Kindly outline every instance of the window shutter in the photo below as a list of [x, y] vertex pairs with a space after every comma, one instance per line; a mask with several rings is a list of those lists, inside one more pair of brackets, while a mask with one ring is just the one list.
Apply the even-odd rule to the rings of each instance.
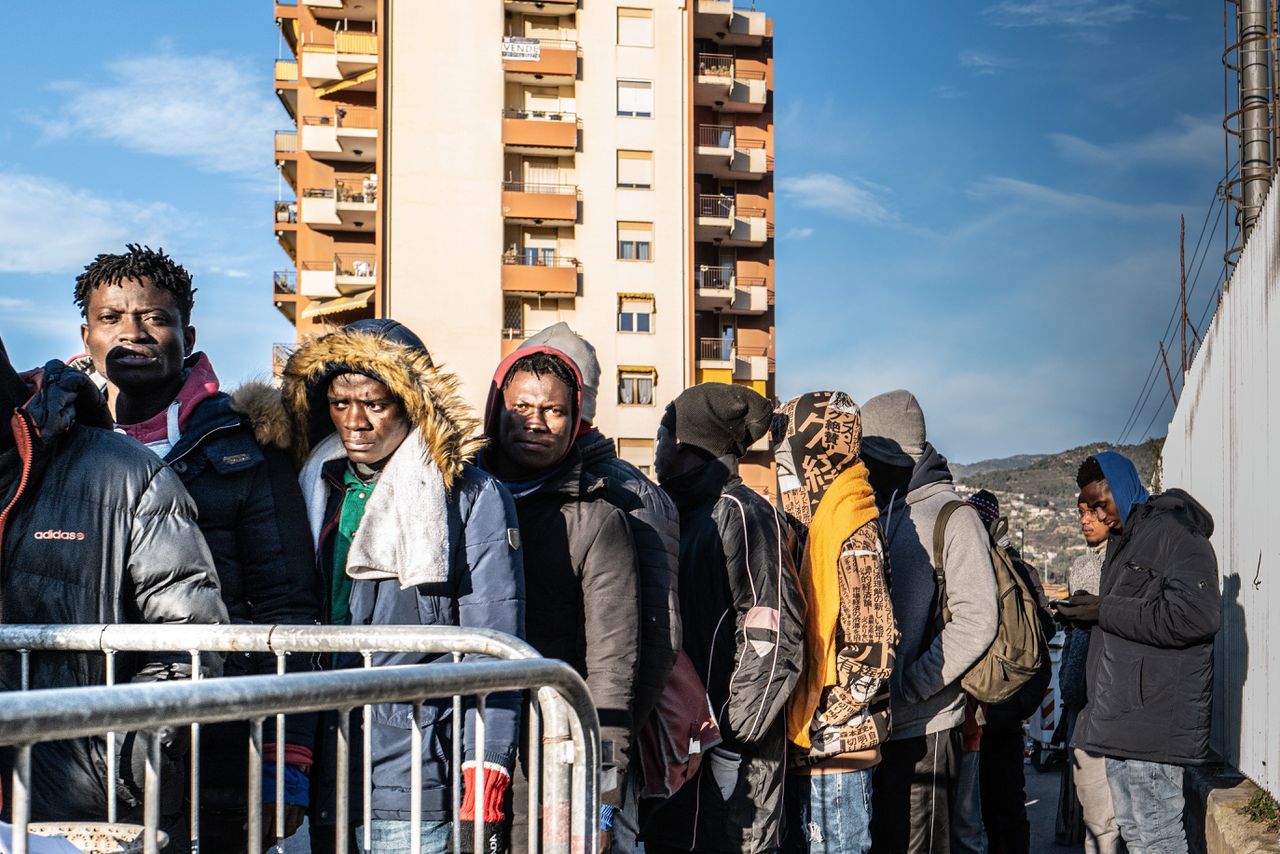
[[653, 45], [653, 26], [652, 9], [618, 8], [618, 45], [629, 46], [649, 47]]

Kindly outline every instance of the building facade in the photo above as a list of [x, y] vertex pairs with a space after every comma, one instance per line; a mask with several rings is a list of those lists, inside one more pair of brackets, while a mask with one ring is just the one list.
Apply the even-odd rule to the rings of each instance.
[[[444, 4], [391, 0], [301, 0], [295, 5], [275, 4], [285, 54], [276, 63], [276, 90], [296, 127], [276, 133], [283, 191], [275, 211], [275, 232], [293, 267], [275, 274], [275, 305], [294, 323], [299, 337], [362, 317], [394, 316], [420, 333], [439, 362], [460, 376], [468, 399], [481, 408], [499, 360], [532, 333], [562, 320], [595, 345], [602, 367], [597, 424], [618, 442], [620, 455], [651, 472], [654, 435], [665, 404], [689, 384], [705, 381], [741, 382], [769, 396], [774, 390], [772, 31], [764, 13], [734, 9], [730, 0], [583, 0], [576, 2], [489, 0]], [[748, 457], [743, 479], [762, 490], [771, 482], [768, 454], [760, 450]]]

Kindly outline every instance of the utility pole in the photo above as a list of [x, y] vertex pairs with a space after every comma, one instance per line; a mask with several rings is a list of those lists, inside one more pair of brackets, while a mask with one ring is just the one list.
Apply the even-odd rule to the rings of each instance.
[[1188, 356], [1186, 336], [1188, 323], [1185, 257], [1185, 216], [1180, 216], [1180, 290], [1181, 320], [1180, 324], [1181, 330], [1181, 369], [1184, 380], [1188, 367]]
[[1171, 395], [1176, 406], [1178, 402], [1178, 397], [1172, 381], [1171, 372], [1163, 340], [1159, 342], [1160, 354], [1162, 358]]
[[1260, 213], [1273, 173], [1269, 111], [1271, 106], [1269, 72], [1270, 30], [1268, 18], [1268, 0], [1240, 0], [1237, 23], [1239, 67], [1240, 161], [1240, 178], [1242, 185], [1241, 224], [1241, 243], [1246, 242]]

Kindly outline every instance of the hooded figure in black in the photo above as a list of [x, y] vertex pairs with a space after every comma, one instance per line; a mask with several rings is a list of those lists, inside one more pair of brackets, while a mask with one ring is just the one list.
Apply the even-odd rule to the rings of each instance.
[[659, 431], [655, 463], [660, 483], [677, 505], [681, 518], [680, 589], [684, 650], [699, 672], [724, 740], [703, 759], [694, 777], [642, 818], [641, 838], [650, 854], [672, 851], [765, 852], [781, 845], [784, 776], [787, 750], [785, 706], [800, 677], [804, 658], [804, 605], [794, 563], [794, 532], [769, 502], [745, 486], [737, 474], [739, 458], [772, 427], [773, 407], [765, 398], [743, 386], [707, 383], [686, 390], [668, 406]]
[[[56, 360], [22, 378], [14, 372], [0, 343], [0, 479], [0, 622], [7, 624], [224, 623], [228, 620], [211, 557], [195, 521], [195, 508], [177, 476], [156, 457], [125, 436], [114, 433], [102, 396], [88, 377]], [[106, 816], [108, 781], [103, 738], [88, 738], [37, 745], [32, 756], [32, 818], [38, 820], [96, 820]], [[106, 667], [101, 655], [44, 653], [32, 657], [31, 689], [102, 685]], [[184, 839], [182, 740], [171, 730], [165, 734], [161, 825], [175, 838]], [[130, 733], [117, 736], [122, 748], [117, 790], [122, 820], [141, 819], [145, 736]], [[144, 682], [190, 677], [188, 654], [117, 654], [116, 682]], [[4, 657], [0, 683], [8, 691], [22, 688], [17, 655]], [[7, 781], [13, 758], [9, 750], [0, 752], [0, 772]], [[218, 673], [221, 661], [210, 656], [206, 671]]]

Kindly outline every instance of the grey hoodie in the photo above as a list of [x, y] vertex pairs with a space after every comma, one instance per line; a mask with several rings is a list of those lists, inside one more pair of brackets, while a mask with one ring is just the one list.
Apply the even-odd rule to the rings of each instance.
[[928, 443], [913, 472], [905, 496], [896, 492], [880, 517], [889, 551], [892, 576], [891, 598], [901, 637], [891, 683], [892, 731], [890, 741], [916, 737], [961, 725], [964, 717], [964, 697], [958, 680], [992, 643], [997, 629], [996, 585], [989, 550], [989, 536], [975, 511], [958, 510], [947, 524], [943, 564], [951, 620], [926, 648], [921, 648], [934, 633], [933, 606], [936, 588], [932, 553], [935, 521], [946, 502], [959, 500], [944, 458]]

